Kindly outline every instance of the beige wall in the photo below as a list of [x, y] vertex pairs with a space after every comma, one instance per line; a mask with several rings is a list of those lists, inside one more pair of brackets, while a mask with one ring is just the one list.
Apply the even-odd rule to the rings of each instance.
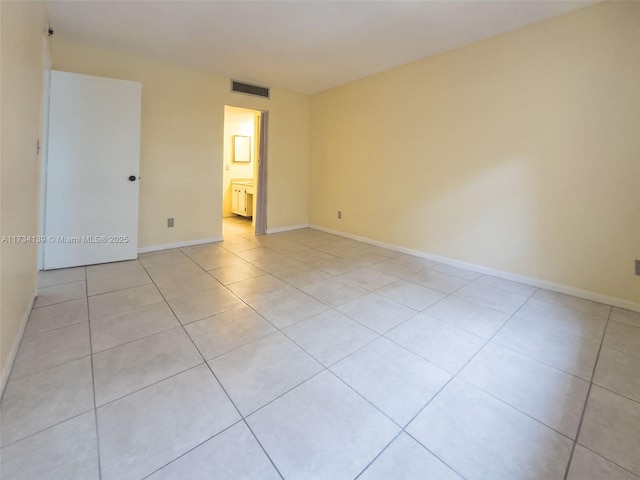
[[[276, 89], [271, 90], [271, 100], [231, 93], [228, 78], [73, 43], [53, 39], [51, 45], [54, 69], [72, 72], [138, 81], [142, 82], [141, 165], [139, 247], [147, 247], [221, 236], [223, 172], [223, 121], [225, 104], [270, 111], [268, 196], [267, 215], [268, 228], [276, 228], [308, 222], [309, 134], [309, 96]], [[175, 217], [175, 228], [166, 228], [167, 217]]]
[[[46, 24], [46, 15], [42, 2], [15, 2], [1, 1], [0, 6], [1, 57], [0, 92], [1, 101], [0, 194], [0, 236], [22, 235], [33, 236], [38, 235], [39, 187], [39, 160], [36, 149], [41, 127], [40, 115], [42, 98], [43, 70]], [[9, 356], [13, 353], [36, 287], [37, 247], [36, 243], [16, 244], [1, 243], [0, 248], [0, 366], [3, 383], [8, 375]]]
[[[634, 276], [633, 261], [640, 256], [640, 53], [640, 2], [605, 2], [312, 96], [310, 223], [454, 259], [635, 302], [640, 302], [640, 277]], [[343, 220], [336, 220], [336, 210], [343, 210]]]
[[[232, 216], [231, 189], [231, 179], [250, 179], [254, 177], [255, 141], [256, 111], [230, 106], [225, 106], [224, 123], [224, 133], [223, 156], [224, 163], [223, 178], [223, 216], [227, 217]], [[252, 152], [251, 162], [247, 163], [237, 162], [233, 162], [233, 136], [240, 135], [251, 137]]]

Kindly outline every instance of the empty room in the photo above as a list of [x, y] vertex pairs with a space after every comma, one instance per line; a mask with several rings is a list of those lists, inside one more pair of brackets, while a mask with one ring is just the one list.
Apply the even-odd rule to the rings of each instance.
[[539, 0], [310, 1], [122, 1], [0, 0], [0, 394], [0, 480], [133, 480], [190, 479], [379, 480], [413, 479], [640, 480], [640, 2]]

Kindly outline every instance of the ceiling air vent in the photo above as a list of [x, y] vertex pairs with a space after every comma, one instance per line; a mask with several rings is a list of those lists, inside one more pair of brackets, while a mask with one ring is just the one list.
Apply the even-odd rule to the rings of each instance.
[[270, 98], [270, 90], [268, 87], [264, 87], [232, 80], [231, 83], [231, 91], [233, 92], [246, 94], [266, 98]]

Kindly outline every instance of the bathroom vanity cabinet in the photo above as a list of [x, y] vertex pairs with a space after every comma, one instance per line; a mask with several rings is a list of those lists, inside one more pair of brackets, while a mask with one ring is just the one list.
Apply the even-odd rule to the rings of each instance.
[[232, 213], [247, 217], [253, 217], [253, 206], [254, 186], [253, 182], [234, 182], [231, 184], [232, 190]]

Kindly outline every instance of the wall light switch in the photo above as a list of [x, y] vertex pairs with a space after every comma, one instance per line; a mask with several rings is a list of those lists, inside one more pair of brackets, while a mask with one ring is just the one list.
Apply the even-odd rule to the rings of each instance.
[[167, 221], [167, 227], [170, 228], [174, 227], [174, 218], [168, 218]]

